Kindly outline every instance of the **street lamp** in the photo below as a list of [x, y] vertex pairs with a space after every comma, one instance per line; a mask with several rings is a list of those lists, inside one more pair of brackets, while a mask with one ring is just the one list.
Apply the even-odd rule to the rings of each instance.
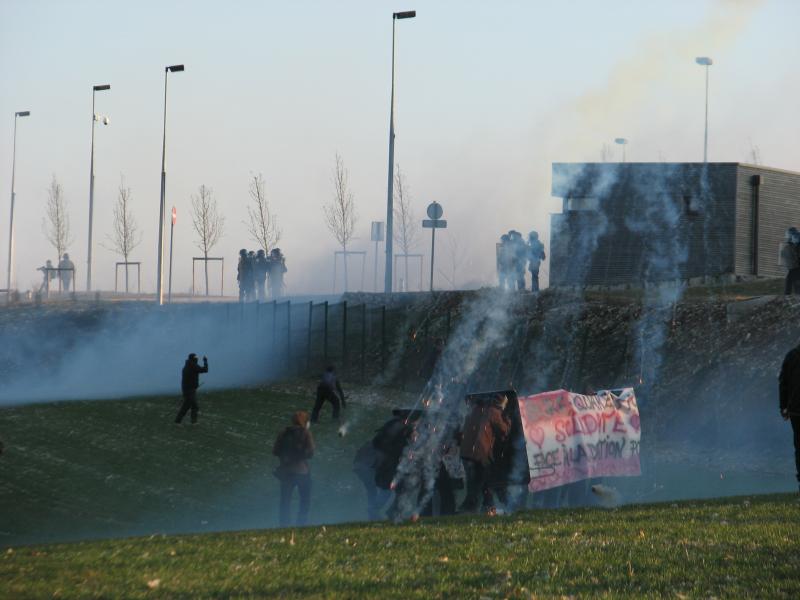
[[104, 125], [108, 125], [111, 121], [107, 116], [99, 115], [95, 112], [95, 96], [96, 92], [110, 90], [111, 86], [107, 84], [93, 86], [92, 99], [92, 125], [91, 144], [90, 167], [89, 206], [88, 241], [87, 262], [87, 275], [86, 292], [91, 291], [92, 259], [92, 237], [93, 215], [94, 175], [94, 138], [95, 124], [98, 120], [102, 121]]
[[159, 305], [163, 304], [163, 243], [165, 208], [165, 184], [166, 180], [165, 165], [165, 151], [166, 129], [167, 105], [167, 76], [169, 72], [180, 72], [184, 71], [184, 65], [165, 66], [165, 81], [163, 131], [162, 146], [162, 159], [161, 180], [160, 203], [158, 244], [157, 269], [157, 289], [156, 293]]
[[626, 145], [628, 144], [628, 140], [625, 138], [615, 138], [615, 143], [622, 146], [623, 158], [622, 163], [626, 162]]
[[709, 67], [713, 64], [713, 60], [709, 57], [697, 57], [695, 60], [698, 65], [705, 67], [705, 72], [706, 76], [705, 81], [705, 123], [704, 146], [704, 156], [703, 163], [707, 162], [707, 152], [708, 130], [708, 100], [709, 78]]
[[392, 41], [391, 93], [390, 108], [390, 119], [388, 164], [387, 205], [386, 236], [385, 249], [386, 253], [385, 272], [385, 293], [392, 293], [392, 269], [393, 237], [393, 177], [394, 155], [394, 84], [395, 62], [395, 28], [396, 20], [416, 17], [416, 11], [393, 12]]
[[15, 164], [16, 138], [17, 118], [22, 117], [28, 117], [31, 111], [20, 111], [15, 113], [13, 141], [12, 162], [12, 179], [11, 192], [10, 213], [9, 236], [9, 244], [7, 274], [7, 300], [11, 301], [11, 287], [13, 263], [14, 241], [14, 219], [15, 197]]

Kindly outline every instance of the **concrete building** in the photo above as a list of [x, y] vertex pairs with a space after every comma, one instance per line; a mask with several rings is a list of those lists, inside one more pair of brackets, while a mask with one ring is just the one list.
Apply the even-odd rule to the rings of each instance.
[[740, 163], [554, 163], [552, 173], [552, 196], [563, 198], [563, 212], [551, 216], [550, 284], [575, 286], [596, 285], [641, 285], [646, 282], [685, 280], [702, 276], [738, 275], [779, 277], [785, 274], [778, 262], [778, 252], [787, 228], [800, 225], [800, 173]]

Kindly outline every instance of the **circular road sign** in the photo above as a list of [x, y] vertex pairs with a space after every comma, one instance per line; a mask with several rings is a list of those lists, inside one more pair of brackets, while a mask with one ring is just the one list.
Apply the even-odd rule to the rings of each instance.
[[427, 214], [430, 219], [435, 220], [439, 220], [443, 214], [443, 210], [441, 205], [437, 202], [432, 202], [427, 208]]

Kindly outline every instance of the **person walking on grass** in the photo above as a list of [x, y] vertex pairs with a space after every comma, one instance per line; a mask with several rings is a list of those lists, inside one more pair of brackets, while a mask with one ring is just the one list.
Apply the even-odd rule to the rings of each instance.
[[800, 343], [799, 345], [787, 353], [783, 362], [779, 377], [779, 399], [780, 413], [784, 420], [790, 421], [793, 433], [793, 439], [795, 454], [796, 476], [800, 485]]
[[292, 417], [292, 424], [279, 433], [275, 441], [272, 452], [274, 456], [279, 458], [280, 463], [274, 473], [280, 482], [280, 495], [279, 518], [281, 527], [290, 526], [290, 506], [294, 488], [297, 487], [299, 495], [299, 506], [296, 523], [299, 527], [307, 524], [310, 506], [311, 478], [308, 460], [313, 457], [315, 447], [313, 437], [308, 429], [309, 417], [307, 411], [296, 411]]
[[196, 393], [199, 386], [199, 373], [208, 373], [208, 362], [207, 357], [203, 356], [203, 367], [199, 366], [197, 354], [191, 352], [188, 357], [182, 370], [182, 378], [181, 385], [183, 397], [183, 402], [175, 418], [175, 423], [180, 424], [186, 413], [191, 409], [191, 423], [196, 425], [197, 421], [199, 408], [196, 397]]

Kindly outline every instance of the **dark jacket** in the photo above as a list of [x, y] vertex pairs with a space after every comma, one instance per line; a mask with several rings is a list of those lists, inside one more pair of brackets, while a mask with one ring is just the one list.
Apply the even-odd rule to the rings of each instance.
[[325, 371], [322, 376], [318, 386], [325, 389], [327, 391], [338, 394], [340, 400], [344, 403], [344, 393], [337, 376], [331, 371]]
[[196, 390], [199, 386], [199, 373], [208, 373], [208, 365], [206, 361], [202, 367], [197, 362], [187, 359], [182, 370], [182, 379], [181, 384], [182, 390], [189, 391]]
[[305, 474], [309, 473], [308, 459], [313, 457], [315, 447], [312, 435], [304, 426], [293, 425], [283, 430], [278, 436], [273, 447], [273, 454], [280, 459], [279, 474]]
[[461, 457], [479, 462], [485, 466], [490, 464], [493, 460], [495, 443], [503, 443], [507, 437], [510, 429], [510, 423], [504, 416], [501, 408], [495, 405], [487, 406], [478, 406], [474, 407], [465, 420], [461, 445]]
[[375, 472], [375, 483], [379, 488], [389, 489], [394, 478], [399, 464], [401, 460], [403, 451], [413, 432], [413, 425], [405, 422], [403, 418], [394, 417], [381, 427], [372, 440], [372, 445], [379, 454], [379, 459], [376, 463]]
[[789, 414], [795, 416], [800, 416], [800, 345], [788, 352], [783, 362], [779, 378], [779, 393], [780, 407], [781, 411], [788, 410]]

